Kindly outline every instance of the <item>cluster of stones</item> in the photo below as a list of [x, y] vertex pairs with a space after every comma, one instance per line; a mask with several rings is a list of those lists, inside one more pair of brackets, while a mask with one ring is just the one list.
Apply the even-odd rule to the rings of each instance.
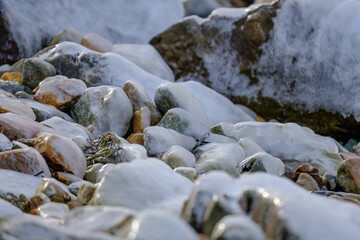
[[[54, 46], [44, 49], [32, 58], [23, 59], [6, 69], [2, 74], [0, 98], [0, 179], [3, 184], [0, 189], [0, 212], [0, 236], [44, 238], [87, 239], [166, 239], [171, 235], [175, 239], [231, 239], [235, 236], [241, 239], [309, 239], [306, 229], [316, 226], [315, 233], [326, 234], [330, 223], [336, 229], [336, 221], [330, 211], [339, 208], [346, 217], [360, 214], [360, 145], [354, 146], [351, 153], [333, 139], [315, 134], [312, 130], [293, 123], [266, 122], [249, 109], [231, 104], [229, 109], [236, 109], [244, 120], [225, 123], [230, 116], [217, 114], [223, 106], [208, 106], [203, 103], [204, 95], [195, 95], [183, 85], [173, 82], [174, 77], [154, 54], [152, 69], [146, 69], [138, 59], [124, 61], [127, 65], [115, 65], [121, 68], [133, 68], [150, 79], [122, 79], [109, 86], [107, 77], [118, 74], [104, 62], [126, 58], [125, 50], [120, 53], [121, 48], [94, 34], [79, 35], [76, 30], [67, 30], [53, 39]], [[76, 42], [92, 50], [77, 59], [63, 49], [82, 48]], [[352, 230], [351, 219], [344, 220], [343, 238], [358, 236], [359, 231]], [[98, 76], [96, 70], [101, 68], [106, 72], [114, 71], [113, 75]], [[298, 219], [304, 228], [297, 228], [292, 219]], [[207, 93], [207, 87], [200, 85], [193, 85]], [[301, 211], [303, 215], [288, 217]], [[150, 52], [156, 50], [145, 44]], [[318, 218], [308, 219], [314, 213]], [[59, 43], [66, 40], [74, 43]], [[313, 202], [315, 209], [308, 207]], [[209, 116], [214, 111], [216, 116]]]

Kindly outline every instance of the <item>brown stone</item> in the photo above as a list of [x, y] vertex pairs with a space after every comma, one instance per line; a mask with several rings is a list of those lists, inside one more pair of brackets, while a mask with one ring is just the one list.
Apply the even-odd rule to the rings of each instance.
[[94, 185], [86, 184], [84, 184], [80, 186], [78, 196], [77, 194], [77, 199], [81, 204], [86, 205], [91, 199], [95, 190], [96, 189]]
[[328, 197], [330, 198], [340, 200], [350, 202], [358, 205], [359, 207], [360, 205], [360, 201], [356, 199], [353, 198], [343, 197], [336, 195], [332, 195]]
[[4, 73], [1, 77], [2, 80], [6, 81], [19, 82], [17, 83], [22, 84], [22, 73], [18, 72], [8, 72]]
[[49, 77], [43, 80], [33, 92], [35, 92], [34, 99], [39, 102], [47, 104], [52, 105], [61, 110], [65, 110], [72, 106], [72, 104], [76, 102], [85, 92], [86, 88], [86, 84], [82, 81], [77, 79], [72, 79], [74, 78], [68, 79], [66, 76], [58, 75], [53, 77]]
[[339, 155], [345, 160], [353, 158], [360, 158], [360, 156], [354, 153], [348, 152], [340, 152]]
[[81, 44], [82, 45], [94, 51], [100, 52], [102, 53], [107, 52], [112, 50], [113, 45], [111, 42], [95, 33], [86, 33], [82, 38], [80, 42]]
[[9, 92], [5, 91], [1, 89], [0, 90], [0, 96], [4, 96], [12, 98], [16, 98], [16, 96]]
[[126, 139], [129, 143], [136, 144], [144, 145], [144, 134], [142, 133], [134, 133], [132, 134]]
[[360, 158], [351, 158], [353, 159], [348, 159], [343, 162], [339, 167], [337, 173], [337, 182], [340, 187], [346, 192], [355, 193], [360, 194]]
[[12, 150], [3, 152], [0, 152], [0, 169], [7, 169], [28, 174], [35, 175], [40, 175], [46, 177], [50, 177], [50, 172], [48, 167], [43, 157], [35, 149], [28, 147], [28, 148]]
[[50, 133], [57, 134], [57, 132], [51, 128], [45, 126], [41, 124], [26, 117], [22, 116], [12, 113], [2, 113], [0, 116], [0, 132], [4, 134], [9, 140], [16, 140], [22, 138], [26, 139], [30, 138], [34, 138], [40, 135], [45, 132]]
[[84, 206], [77, 200], [72, 200], [66, 203], [68, 206], [70, 210], [75, 209], [73, 208]]
[[37, 189], [36, 190], [36, 194], [44, 193], [51, 201], [56, 202], [65, 203], [72, 200], [72, 198], [70, 194], [63, 184], [54, 179], [46, 178], [44, 178], [40, 183]]
[[318, 169], [314, 167], [307, 163], [303, 163], [305, 164], [301, 164], [295, 171], [296, 172], [295, 176], [294, 181], [297, 182], [299, 175], [299, 173], [308, 173], [317, 183], [319, 187], [325, 186], [324, 185], [324, 181], [320, 174]]
[[320, 189], [317, 183], [309, 174], [305, 173], [301, 173], [298, 178], [296, 182], [296, 184], [297, 184], [302, 187], [309, 191], [316, 191]]
[[150, 126], [151, 116], [151, 114], [149, 108], [145, 106], [146, 107], [143, 107], [139, 110], [134, 112], [133, 125], [133, 132], [136, 133], [143, 133], [144, 129], [149, 126]]
[[65, 184], [65, 185], [69, 185], [75, 182], [79, 181], [83, 180], [82, 179], [72, 174], [65, 172], [56, 172], [52, 174], [52, 177]]
[[37, 194], [30, 198], [25, 204], [24, 211], [28, 213], [31, 213], [31, 211], [38, 209], [36, 208], [43, 204], [46, 203], [50, 202], [50, 200], [45, 194], [41, 193], [39, 194]]
[[5, 113], [9, 112], [17, 114], [28, 118], [32, 120], [36, 120], [36, 116], [31, 107], [23, 103], [19, 100], [15, 98], [9, 97], [3, 96], [5, 95], [0, 95], [0, 113]]

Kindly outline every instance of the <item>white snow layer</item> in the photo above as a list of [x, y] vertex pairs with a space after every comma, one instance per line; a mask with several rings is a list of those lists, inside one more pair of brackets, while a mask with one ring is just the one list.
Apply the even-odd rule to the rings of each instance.
[[0, 219], [5, 218], [17, 216], [19, 216], [23, 215], [23, 212], [18, 208], [13, 205], [9, 202], [4, 200], [1, 198], [0, 199]]
[[115, 43], [146, 43], [157, 34], [165, 30], [184, 16], [184, 10], [181, 0], [113, 0], [101, 1], [103, 0], [76, 0], [78, 1], [66, 0], [30, 1], [16, 0], [2, 0], [2, 9], [6, 19], [9, 22], [10, 30], [19, 46], [23, 57], [29, 57], [37, 51], [41, 49], [43, 38], [47, 41], [53, 36], [70, 27], [74, 28], [84, 33], [93, 32]]

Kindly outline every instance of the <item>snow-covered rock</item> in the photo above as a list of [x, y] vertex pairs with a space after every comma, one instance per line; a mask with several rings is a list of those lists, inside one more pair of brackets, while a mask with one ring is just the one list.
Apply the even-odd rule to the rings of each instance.
[[12, 144], [8, 138], [4, 135], [1, 132], [0, 135], [0, 152], [4, 151], [9, 150], [12, 148]]
[[53, 202], [49, 202], [41, 205], [36, 209], [38, 215], [44, 218], [60, 218], [58, 219], [64, 218], [66, 214], [70, 211], [68, 206], [66, 204], [62, 203]]
[[0, 199], [0, 219], [8, 218], [10, 217], [19, 216], [23, 215], [22, 211], [18, 208], [13, 205], [7, 201], [6, 201], [1, 198]]
[[135, 160], [129, 163], [123, 163], [117, 165], [105, 175], [97, 187], [93, 196], [92, 204], [97, 205], [104, 205], [123, 206], [138, 211], [151, 208], [153, 209], [160, 208], [173, 209], [179, 211], [183, 203], [187, 198], [190, 192], [192, 185], [191, 181], [173, 172], [171, 168], [161, 161], [157, 159], [153, 159], [149, 158], [144, 160]]
[[195, 164], [195, 156], [190, 152], [184, 148], [176, 145], [171, 147], [165, 152], [163, 156], [161, 156], [161, 160], [168, 164], [170, 167], [174, 169], [180, 167], [193, 167]]
[[267, 153], [263, 152], [258, 152], [248, 157], [238, 164], [237, 168], [238, 168], [240, 172], [243, 172], [245, 168], [250, 169], [250, 173], [251, 172], [261, 171], [276, 175], [281, 176], [283, 175], [285, 170], [285, 166], [283, 162], [278, 158], [276, 158]]

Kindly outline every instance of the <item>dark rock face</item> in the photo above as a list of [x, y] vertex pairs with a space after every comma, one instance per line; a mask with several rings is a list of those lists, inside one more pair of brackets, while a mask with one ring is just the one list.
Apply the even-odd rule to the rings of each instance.
[[[174, 71], [177, 81], [195, 80], [203, 83], [228, 97], [235, 103], [246, 105], [266, 119], [276, 119], [282, 122], [295, 122], [309, 127], [319, 134], [332, 136], [341, 141], [345, 141], [349, 138], [360, 139], [360, 126], [357, 105], [358, 99], [354, 91], [358, 88], [355, 80], [359, 77], [359, 71], [352, 69], [358, 69], [360, 61], [344, 46], [352, 41], [353, 35], [348, 34], [349, 39], [339, 38], [338, 33], [327, 25], [321, 22], [321, 17], [307, 11], [311, 5], [311, 1], [288, 0], [278, 1], [257, 7], [253, 5], [245, 11], [240, 9], [233, 11], [216, 10], [206, 19], [191, 17], [185, 19], [152, 39], [151, 44], [158, 50], [165, 60]], [[338, 59], [335, 54], [325, 54], [332, 51], [329, 46], [323, 47], [319, 42], [329, 31], [328, 42], [336, 42], [336, 46], [345, 51]], [[318, 13], [335, 19], [327, 8], [316, 6]], [[338, 9], [336, 3], [328, 8]], [[316, 51], [323, 52], [322, 56]]]
[[10, 64], [15, 63], [18, 59], [19, 54], [19, 50], [17, 45], [12, 35], [9, 30], [7, 21], [4, 17], [3, 3], [0, 3], [0, 44], [0, 65], [6, 64]]

